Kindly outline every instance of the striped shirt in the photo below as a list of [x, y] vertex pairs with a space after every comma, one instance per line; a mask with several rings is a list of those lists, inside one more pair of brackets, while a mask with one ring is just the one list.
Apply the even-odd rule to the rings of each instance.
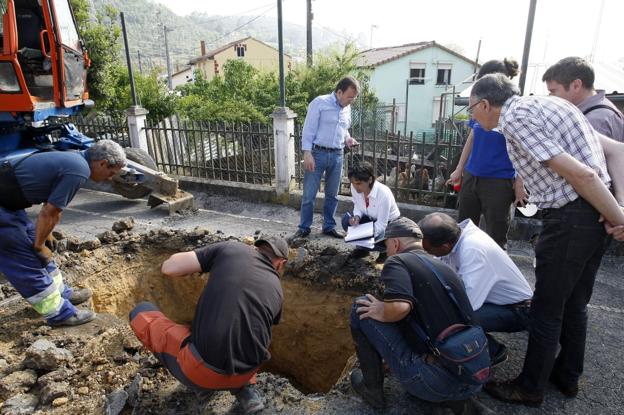
[[611, 180], [608, 174], [604, 153], [597, 134], [585, 117], [576, 107], [567, 101], [556, 97], [543, 97], [529, 96], [525, 97], [513, 96], [506, 101], [502, 107], [498, 127], [507, 139], [507, 150], [514, 167], [530, 192], [529, 200], [540, 208], [559, 208], [577, 199], [579, 196], [572, 186], [562, 177], [542, 163], [562, 154], [566, 153], [595, 171], [604, 184], [609, 188]]

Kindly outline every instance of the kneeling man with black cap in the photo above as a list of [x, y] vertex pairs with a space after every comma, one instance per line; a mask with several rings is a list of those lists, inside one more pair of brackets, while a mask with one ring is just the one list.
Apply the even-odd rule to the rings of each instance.
[[255, 248], [236, 241], [219, 242], [193, 251], [176, 253], [163, 263], [161, 271], [169, 277], [180, 277], [199, 272], [209, 272], [210, 276], [199, 300], [191, 327], [172, 322], [150, 302], [141, 302], [130, 313], [131, 327], [139, 339], [168, 369], [180, 382], [196, 391], [230, 390], [237, 398], [245, 414], [258, 413], [264, 406], [261, 395], [255, 387], [257, 370], [261, 364], [270, 359], [271, 326], [278, 323], [282, 314], [283, 294], [279, 279], [288, 257], [288, 245], [282, 238], [268, 237], [259, 239], [255, 243]]

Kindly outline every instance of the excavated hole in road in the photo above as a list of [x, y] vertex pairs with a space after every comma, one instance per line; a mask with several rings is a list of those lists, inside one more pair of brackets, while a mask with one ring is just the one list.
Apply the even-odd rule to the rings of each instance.
[[[281, 323], [273, 328], [273, 338], [270, 350], [273, 358], [261, 369], [287, 377], [297, 387], [305, 393], [329, 391], [341, 375], [349, 358], [354, 352], [348, 325], [348, 315], [354, 293], [340, 292], [317, 287], [297, 278], [282, 278], [285, 301]], [[127, 320], [129, 311], [139, 302], [145, 300], [153, 302], [170, 318], [179, 323], [189, 324], [193, 317], [196, 304], [204, 286], [209, 278], [208, 274], [194, 275], [183, 278], [168, 278], [160, 273], [160, 264], [173, 253], [154, 247], [144, 246], [130, 262], [120, 255], [117, 261], [104, 254], [94, 273], [86, 280], [86, 285], [94, 289], [93, 304], [97, 312], [110, 313]]]

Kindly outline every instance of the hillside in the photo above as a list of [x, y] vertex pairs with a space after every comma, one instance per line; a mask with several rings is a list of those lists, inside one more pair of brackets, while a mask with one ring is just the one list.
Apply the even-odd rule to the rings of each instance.
[[[248, 36], [252, 36], [277, 48], [277, 22], [275, 9], [270, 10], [267, 14], [247, 25], [244, 24], [257, 16], [214, 16], [196, 13], [188, 16], [178, 16], [165, 6], [146, 0], [92, 0], [95, 10], [101, 10], [108, 4], [125, 13], [130, 48], [133, 60], [133, 64], [137, 64], [137, 51], [140, 51], [143, 70], [155, 67], [165, 67], [165, 57], [164, 26], [168, 27], [168, 39], [170, 55], [174, 66], [185, 64], [190, 59], [200, 54], [200, 41], [205, 39], [207, 50], [211, 50], [231, 41]], [[284, 51], [294, 57], [305, 58], [305, 26], [284, 22]], [[314, 49], [321, 48], [345, 39], [327, 31], [313, 29]]]

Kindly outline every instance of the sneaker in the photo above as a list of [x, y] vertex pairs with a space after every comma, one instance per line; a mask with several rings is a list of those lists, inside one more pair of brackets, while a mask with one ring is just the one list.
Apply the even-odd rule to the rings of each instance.
[[543, 402], [544, 397], [542, 393], [532, 393], [525, 390], [520, 386], [518, 379], [507, 381], [498, 381], [488, 382], [483, 389], [491, 396], [501, 401], [515, 403], [533, 407], [539, 407]]
[[74, 288], [68, 300], [74, 305], [78, 305], [83, 303], [89, 300], [92, 296], [92, 290], [88, 288], [80, 288], [78, 289]]
[[255, 385], [250, 384], [238, 390], [235, 394], [235, 396], [242, 409], [244, 414], [247, 415], [256, 413], [264, 409], [263, 399], [260, 393], [257, 389]]
[[549, 375], [549, 380], [562, 394], [568, 398], [573, 398], [577, 396], [579, 391], [579, 386], [578, 381], [570, 383], [565, 382], [555, 371], [552, 371], [550, 377]]
[[76, 314], [64, 320], [57, 322], [53, 322], [49, 323], [50, 326], [55, 327], [72, 326], [76, 326], [84, 324], [90, 322], [96, 318], [96, 313], [90, 310], [82, 309], [77, 309]]

